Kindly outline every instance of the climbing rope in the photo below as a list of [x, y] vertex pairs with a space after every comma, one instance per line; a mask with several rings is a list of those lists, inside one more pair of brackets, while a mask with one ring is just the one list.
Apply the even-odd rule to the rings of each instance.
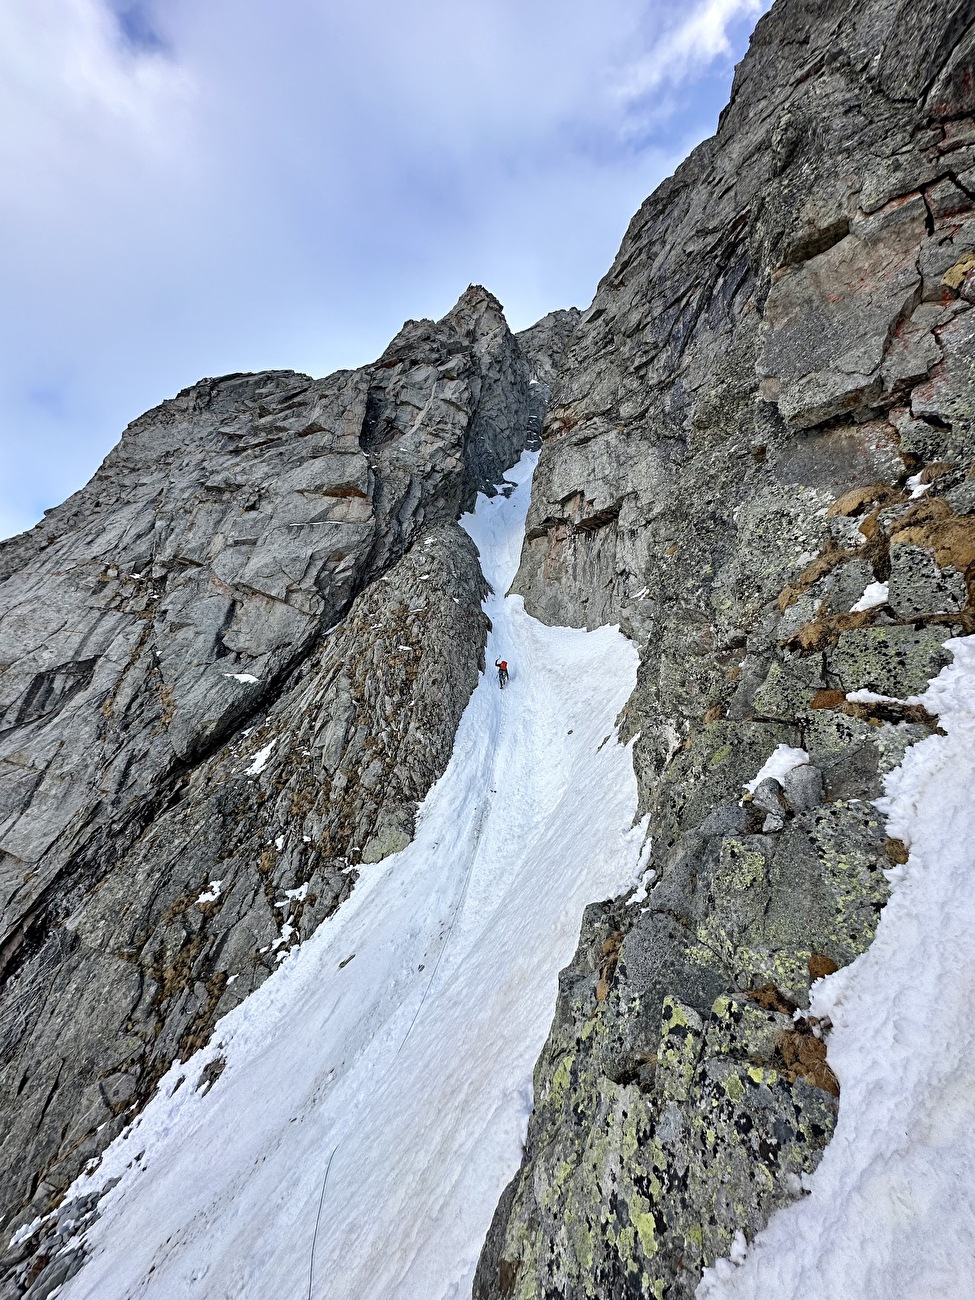
[[332, 1150], [328, 1160], [322, 1184], [320, 1199], [316, 1219], [309, 1264], [308, 1293], [308, 1300], [312, 1300], [313, 1279], [316, 1248], [329, 1171], [338, 1148], [337, 1144]]

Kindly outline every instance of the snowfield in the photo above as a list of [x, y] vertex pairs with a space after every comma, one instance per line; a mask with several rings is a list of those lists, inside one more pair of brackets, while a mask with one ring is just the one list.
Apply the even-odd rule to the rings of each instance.
[[[643, 827], [632, 827], [637, 789], [629, 751], [615, 743], [614, 719], [635, 685], [638, 653], [614, 628], [585, 631], [548, 628], [525, 615], [520, 597], [503, 597], [518, 566], [535, 456], [527, 453], [507, 477], [518, 485], [509, 497], [479, 498], [475, 512], [462, 521], [478, 546], [494, 595], [484, 604], [494, 626], [487, 647], [487, 668], [463, 716], [450, 765], [421, 808], [416, 839], [406, 850], [364, 870], [350, 899], [251, 996], [219, 1024], [212, 1044], [184, 1065], [174, 1064], [141, 1117], [109, 1148], [96, 1172], [77, 1181], [69, 1196], [85, 1194], [120, 1179], [103, 1197], [100, 1217], [85, 1237], [92, 1256], [60, 1294], [62, 1300], [193, 1300], [273, 1300], [310, 1295], [335, 1300], [445, 1300], [469, 1296], [476, 1260], [500, 1194], [518, 1167], [532, 1096], [532, 1071], [553, 1017], [558, 971], [572, 956], [585, 903], [618, 893], [638, 880]], [[196, 1087], [206, 1065], [223, 1057], [227, 1066], [209, 1089]], [[492, 665], [498, 655], [508, 660], [512, 679], [501, 694]]]
[[894, 887], [871, 948], [851, 965], [813, 986], [812, 1011], [833, 1021], [828, 1058], [842, 1085], [838, 1126], [804, 1200], [774, 1216], [737, 1265], [719, 1260], [696, 1291], [700, 1300], [966, 1300], [975, 1297], [975, 717], [975, 636], [946, 642], [955, 657], [919, 699], [947, 731], [911, 747], [901, 767], [889, 775], [880, 808], [888, 815], [887, 831], [910, 847], [908, 864], [890, 871]]

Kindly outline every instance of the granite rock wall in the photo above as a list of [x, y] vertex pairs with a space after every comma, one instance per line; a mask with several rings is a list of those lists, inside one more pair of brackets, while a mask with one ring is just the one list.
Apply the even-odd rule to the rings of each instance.
[[[500, 1203], [474, 1284], [477, 1300], [691, 1297], [704, 1266], [762, 1228], [775, 1208], [799, 1197], [834, 1128], [840, 1086], [828, 1063], [828, 1027], [805, 1014], [810, 981], [852, 961], [870, 943], [889, 888], [884, 870], [906, 856], [871, 802], [907, 747], [939, 724], [910, 700], [947, 661], [946, 638], [975, 631], [975, 367], [975, 6], [870, 0], [860, 5], [779, 0], [758, 25], [717, 131], [644, 203], [565, 354], [547, 417], [519, 579], [529, 612], [554, 624], [619, 623], [642, 647], [638, 685], [623, 714], [653, 841], [641, 890], [588, 908], [575, 961], [562, 975], [555, 1021], [535, 1075], [535, 1102], [522, 1167]], [[804, 750], [809, 759], [787, 775], [744, 789], [778, 745]]]

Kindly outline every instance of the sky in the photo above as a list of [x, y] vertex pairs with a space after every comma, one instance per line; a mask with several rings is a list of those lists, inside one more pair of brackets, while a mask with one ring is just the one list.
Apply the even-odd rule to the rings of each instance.
[[268, 368], [294, 368], [317, 376], [375, 359], [407, 318], [441, 317], [471, 282], [484, 284], [502, 299], [512, 328], [524, 328], [554, 307], [587, 306], [641, 200], [714, 128], [750, 33], [768, 0], [377, 0], [2, 0], [0, 15], [0, 537], [21, 531], [87, 481], [130, 420], [203, 376]]

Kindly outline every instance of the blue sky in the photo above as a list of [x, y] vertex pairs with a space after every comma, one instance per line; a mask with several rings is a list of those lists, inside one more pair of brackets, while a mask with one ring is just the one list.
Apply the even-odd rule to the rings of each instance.
[[203, 376], [275, 366], [320, 374], [373, 359], [406, 318], [442, 315], [470, 282], [482, 282], [501, 298], [513, 327], [522, 328], [556, 306], [587, 305], [640, 201], [714, 125], [765, 0], [405, 0], [6, 0], [0, 8], [0, 403], [0, 536], [21, 530], [87, 480], [131, 418]]

